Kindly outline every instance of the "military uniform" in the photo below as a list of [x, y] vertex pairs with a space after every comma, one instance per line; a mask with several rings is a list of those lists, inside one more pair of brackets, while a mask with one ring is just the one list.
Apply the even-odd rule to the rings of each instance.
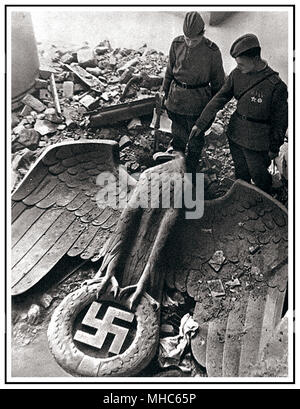
[[[185, 147], [192, 127], [202, 111], [215, 93], [219, 91], [224, 82], [224, 73], [221, 54], [217, 45], [203, 36], [201, 43], [194, 47], [188, 47], [183, 36], [178, 36], [173, 41], [170, 49], [169, 60], [163, 84], [163, 89], [167, 98], [165, 103], [169, 116], [172, 121], [172, 134], [173, 138], [171, 144], [175, 150], [185, 151]], [[197, 145], [197, 149], [200, 154], [204, 142], [203, 138]]]
[[232, 71], [223, 86], [206, 107], [195, 123], [202, 133], [209, 128], [213, 121], [217, 112], [234, 96], [238, 101], [236, 111], [232, 116], [228, 126], [227, 134], [230, 148], [235, 167], [236, 178], [242, 179], [250, 183], [251, 178], [256, 185], [266, 192], [270, 192], [272, 180], [267, 168], [270, 164], [268, 152], [278, 153], [286, 132], [288, 120], [287, 88], [285, 83], [280, 79], [279, 75], [266, 64], [262, 70], [244, 74], [237, 68]]

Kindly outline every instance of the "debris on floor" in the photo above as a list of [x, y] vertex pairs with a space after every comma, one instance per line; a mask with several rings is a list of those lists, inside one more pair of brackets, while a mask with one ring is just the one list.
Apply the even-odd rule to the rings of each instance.
[[[40, 64], [39, 78], [35, 81], [35, 90], [32, 95], [26, 95], [20, 108], [12, 113], [12, 187], [12, 191], [21, 182], [33, 162], [39, 158], [47, 147], [62, 141], [85, 139], [97, 140], [110, 139], [118, 142], [120, 149], [120, 162], [130, 174], [135, 174], [155, 165], [152, 157], [154, 146], [154, 123], [153, 110], [155, 106], [155, 95], [161, 86], [168, 58], [163, 53], [150, 49], [145, 45], [136, 50], [116, 48], [114, 50], [106, 39], [92, 49], [86, 43], [82, 47], [64, 48], [39, 44]], [[189, 305], [188, 297], [179, 291], [171, 293], [165, 292], [162, 304], [162, 318], [159, 363], [165, 374], [174, 365], [177, 372], [194, 376], [203, 376], [188, 348], [191, 336], [197, 331], [197, 325], [192, 317], [194, 306]], [[218, 113], [215, 121], [207, 134], [200, 165], [201, 172], [205, 173], [206, 189], [206, 199], [213, 199], [224, 195], [234, 182], [234, 168], [226, 136], [226, 129], [230, 118], [236, 107], [236, 101], [232, 100]], [[43, 291], [25, 307], [21, 304], [13, 306], [13, 340], [18, 345], [28, 345], [40, 330], [44, 330], [55, 307], [66, 295], [80, 286], [82, 281], [93, 276], [95, 270], [83, 268], [46, 293]], [[225, 306], [239, 297], [240, 284], [251, 287], [253, 280], [260, 281], [259, 273], [250, 258], [244, 267], [245, 280], [239, 280], [236, 276], [229, 280], [213, 279], [220, 275], [227, 263], [222, 251], [217, 251], [210, 260], [213, 276], [205, 282], [210, 296], [202, 303], [221, 303]], [[158, 149], [164, 151], [170, 142], [170, 122], [164, 110], [158, 140]], [[261, 245], [253, 244], [248, 248], [251, 256], [259, 252]], [[277, 194], [282, 203], [287, 204], [287, 194]], [[287, 193], [287, 182], [283, 187]]]
[[198, 327], [198, 325], [193, 319], [190, 314], [186, 314], [181, 320], [181, 322], [178, 335], [171, 337], [160, 338], [159, 352], [158, 359], [159, 365], [163, 368], [170, 366], [178, 366], [180, 369], [180, 364], [181, 358], [186, 348], [190, 343], [190, 339], [195, 333]]

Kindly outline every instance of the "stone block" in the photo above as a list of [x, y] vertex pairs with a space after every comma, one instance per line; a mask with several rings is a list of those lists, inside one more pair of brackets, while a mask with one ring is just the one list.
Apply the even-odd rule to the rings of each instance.
[[29, 106], [34, 110], [38, 112], [43, 112], [46, 108], [46, 106], [40, 101], [36, 98], [30, 94], [28, 94], [22, 99], [22, 103]]
[[47, 120], [44, 120], [38, 119], [35, 124], [34, 128], [39, 134], [43, 136], [48, 134], [56, 132], [57, 128], [58, 125], [54, 123]]

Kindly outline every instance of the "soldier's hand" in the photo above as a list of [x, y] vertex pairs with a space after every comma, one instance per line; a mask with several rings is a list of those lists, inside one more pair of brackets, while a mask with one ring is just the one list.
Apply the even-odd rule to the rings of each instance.
[[199, 128], [195, 125], [194, 125], [191, 131], [189, 136], [189, 140], [190, 140], [195, 137], [199, 136], [201, 132], [200, 128]]
[[163, 90], [159, 90], [158, 92], [161, 103], [162, 110], [163, 109], [165, 108], [165, 102], [167, 98], [166, 92]]
[[269, 150], [268, 155], [270, 159], [271, 160], [275, 159], [278, 155], [279, 154], [271, 151], [270, 152]]

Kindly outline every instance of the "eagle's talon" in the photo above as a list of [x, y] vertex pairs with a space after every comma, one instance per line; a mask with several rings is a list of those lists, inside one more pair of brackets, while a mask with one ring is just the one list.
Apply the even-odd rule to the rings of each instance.
[[146, 298], [150, 301], [151, 306], [153, 307], [154, 311], [158, 311], [160, 307], [160, 303], [157, 301], [151, 296], [146, 292], [144, 294]]
[[99, 286], [97, 286], [96, 293], [96, 299], [98, 299], [102, 293], [106, 290], [108, 283], [108, 278], [102, 277], [98, 277], [87, 280], [85, 280], [81, 285], [81, 287], [86, 287], [86, 290], [87, 292], [89, 287], [94, 285], [99, 284]]
[[127, 286], [120, 291], [120, 299], [122, 296], [123, 298], [126, 293], [134, 292], [127, 298], [126, 303], [126, 304], [130, 310], [136, 309], [135, 308], [137, 303], [142, 294], [143, 290], [138, 284], [136, 285]]
[[119, 297], [120, 298], [124, 297], [125, 294], [132, 291], [132, 292], [137, 290], [137, 285], [132, 285], [125, 287], [121, 289], [120, 288]]
[[118, 282], [114, 276], [112, 277], [111, 277], [110, 281], [111, 287], [109, 292], [113, 294], [114, 298], [116, 299], [120, 291], [120, 288]]

